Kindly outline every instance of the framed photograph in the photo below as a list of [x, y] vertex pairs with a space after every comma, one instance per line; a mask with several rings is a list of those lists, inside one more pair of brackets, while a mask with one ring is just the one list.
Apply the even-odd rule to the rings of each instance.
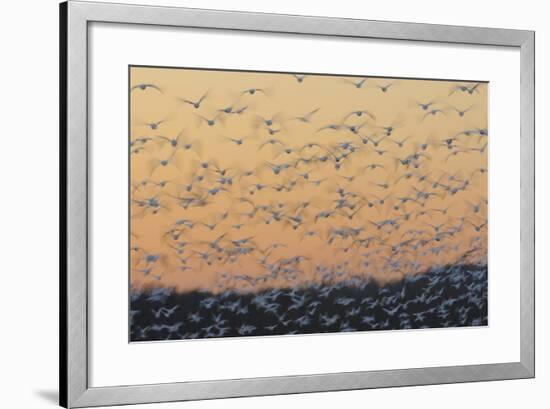
[[61, 271], [60, 404], [66, 408], [525, 378], [534, 377], [534, 32], [527, 31], [68, 1], [61, 5]]

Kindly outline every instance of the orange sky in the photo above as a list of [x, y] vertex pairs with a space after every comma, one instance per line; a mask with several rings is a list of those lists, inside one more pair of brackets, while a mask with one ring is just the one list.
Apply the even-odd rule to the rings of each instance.
[[[487, 137], [476, 132], [487, 127], [488, 85], [445, 81], [371, 78], [356, 86], [362, 78], [308, 74], [301, 82], [290, 74], [131, 67], [131, 87], [145, 83], [159, 88], [131, 89], [130, 133], [131, 147], [131, 248], [131, 284], [176, 286], [180, 290], [197, 289], [222, 290], [228, 288], [251, 289], [247, 280], [238, 277], [265, 278], [256, 287], [291, 285], [319, 280], [330, 271], [334, 280], [367, 275], [382, 281], [400, 278], [405, 270], [413, 274], [435, 264], [455, 263], [469, 249], [480, 247], [468, 260], [486, 262], [487, 218], [487, 174], [478, 170], [487, 168]], [[207, 205], [181, 208], [184, 198], [205, 198]], [[376, 222], [395, 219], [398, 229], [388, 226], [377, 228]], [[196, 100], [207, 94], [198, 109], [182, 100]], [[216, 124], [210, 127], [199, 115], [209, 118], [219, 115]], [[295, 118], [319, 109], [306, 121]], [[353, 230], [357, 233], [343, 237], [334, 232]], [[176, 149], [166, 140], [180, 136]], [[336, 170], [335, 157], [347, 155]], [[247, 107], [242, 113], [219, 112], [229, 107], [235, 112]], [[275, 118], [270, 128], [261, 118]], [[408, 163], [399, 162], [417, 153], [417, 157]], [[245, 216], [255, 206], [257, 212], [251, 217]], [[350, 112], [367, 109], [360, 117]], [[154, 130], [148, 123], [162, 121]], [[426, 110], [418, 104], [433, 102]], [[158, 261], [147, 259], [147, 255], [159, 256]], [[329, 124], [338, 129], [319, 130]], [[298, 262], [284, 262], [299, 255]], [[261, 88], [253, 94], [244, 90]], [[390, 134], [383, 127], [394, 126]], [[213, 231], [205, 226], [217, 223]], [[245, 137], [243, 144], [232, 141]], [[330, 213], [328, 218], [321, 217], [323, 211]], [[279, 247], [266, 252], [276, 242]], [[419, 191], [429, 193], [426, 200]], [[382, 168], [368, 168], [375, 163]], [[462, 117], [458, 111], [468, 109]]]

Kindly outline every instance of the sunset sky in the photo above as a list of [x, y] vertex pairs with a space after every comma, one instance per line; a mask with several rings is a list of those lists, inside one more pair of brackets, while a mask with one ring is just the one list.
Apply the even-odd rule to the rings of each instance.
[[[218, 291], [229, 288], [252, 289], [250, 283], [235, 276], [255, 278], [270, 275], [269, 265], [298, 256], [300, 261], [288, 264], [291, 270], [257, 283], [257, 287], [294, 285], [321, 279], [328, 271], [340, 280], [355, 275], [386, 281], [423, 271], [436, 264], [454, 264], [470, 250], [465, 260], [486, 263], [487, 233], [487, 169], [488, 83], [318, 75], [294, 76], [289, 73], [218, 71], [202, 69], [130, 67], [130, 249], [131, 285], [175, 286], [180, 290], [203, 289]], [[181, 206], [186, 198], [205, 199], [205, 206], [192, 201], [187, 209]], [[356, 229], [354, 237], [341, 237], [334, 231]], [[198, 109], [183, 100], [195, 101], [206, 94]], [[393, 219], [399, 227], [375, 225]], [[203, 119], [217, 116], [216, 124], [211, 126]], [[341, 167], [336, 169], [335, 160], [344, 152]], [[401, 161], [417, 153], [418, 157], [407, 164]], [[179, 136], [177, 150], [168, 141]], [[338, 208], [338, 199], [343, 199], [343, 207]], [[145, 89], [133, 88], [146, 83]], [[264, 121], [273, 118], [272, 125]]]

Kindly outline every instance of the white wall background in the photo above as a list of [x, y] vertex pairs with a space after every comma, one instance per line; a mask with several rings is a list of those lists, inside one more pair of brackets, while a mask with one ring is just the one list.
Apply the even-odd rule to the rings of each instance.
[[[57, 0], [26, 0], [1, 4], [0, 45], [0, 182], [0, 255], [2, 280], [0, 290], [0, 408], [41, 408], [56, 407], [57, 394], [58, 328], [58, 138], [58, 19]], [[536, 30], [537, 105], [537, 244], [537, 378], [533, 380], [383, 389], [377, 390], [256, 398], [140, 406], [150, 408], [256, 408], [364, 406], [441, 408], [494, 407], [501, 409], [522, 407], [545, 408], [550, 405], [550, 356], [548, 352], [550, 329], [550, 302], [546, 295], [549, 283], [546, 273], [550, 268], [549, 245], [549, 217], [544, 211], [550, 206], [550, 187], [543, 176], [550, 174], [550, 144], [546, 138], [550, 131], [549, 110], [550, 34], [544, 2], [537, 0], [515, 2], [463, 0], [459, 2], [446, 2], [438, 0], [363, 2], [352, 0], [325, 2], [282, 0], [267, 2], [247, 0], [148, 0], [149, 4], [341, 17], [526, 29]]]

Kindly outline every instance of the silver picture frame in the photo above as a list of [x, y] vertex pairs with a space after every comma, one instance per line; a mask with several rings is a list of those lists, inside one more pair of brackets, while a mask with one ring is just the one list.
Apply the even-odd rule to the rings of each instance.
[[[533, 31], [376, 21], [178, 8], [69, 1], [60, 5], [60, 170], [60, 213], [60, 404], [68, 408], [285, 394], [435, 384], [529, 378], [535, 376], [535, 301], [534, 297], [535, 273], [534, 241], [535, 237], [535, 144], [534, 92], [535, 88], [535, 35]], [[520, 361], [490, 364], [339, 373], [243, 379], [103, 387], [91, 387], [89, 383], [88, 320], [88, 117], [88, 24], [95, 22], [216, 29], [325, 36], [403, 40], [511, 47], [519, 49], [521, 64], [521, 113], [521, 156], [520, 318]]]

